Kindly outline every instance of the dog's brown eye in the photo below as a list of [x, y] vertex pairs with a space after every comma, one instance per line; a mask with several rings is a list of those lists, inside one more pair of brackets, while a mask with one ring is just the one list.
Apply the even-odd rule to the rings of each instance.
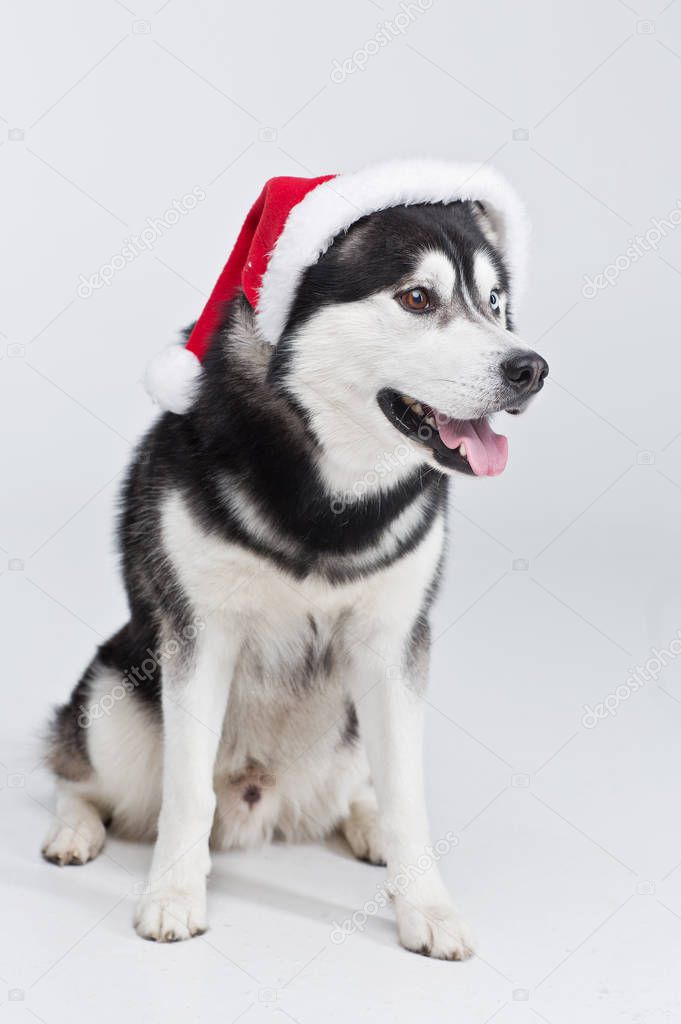
[[430, 308], [430, 298], [429, 293], [424, 289], [420, 288], [416, 288], [405, 291], [399, 295], [399, 300], [403, 307], [412, 312], [423, 312]]

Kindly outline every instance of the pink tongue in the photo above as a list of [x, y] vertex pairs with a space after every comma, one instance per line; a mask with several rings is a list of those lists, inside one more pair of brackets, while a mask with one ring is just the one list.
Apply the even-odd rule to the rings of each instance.
[[446, 418], [437, 412], [435, 416], [442, 442], [450, 449], [457, 449], [462, 442], [465, 447], [468, 461], [475, 475], [495, 476], [504, 471], [508, 455], [508, 442], [506, 437], [495, 433], [485, 418], [468, 421], [460, 421]]

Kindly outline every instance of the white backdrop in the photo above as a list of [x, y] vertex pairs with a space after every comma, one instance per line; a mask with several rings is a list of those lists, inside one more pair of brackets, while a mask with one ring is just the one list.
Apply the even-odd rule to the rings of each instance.
[[[4, 680], [0, 729], [3, 917], [0, 943], [0, 1009], [53, 1024], [73, 1019], [222, 1020], [266, 1021], [276, 1012], [300, 1022], [447, 1019], [469, 1022], [668, 1022], [681, 1020], [681, 754], [680, 563], [681, 453], [679, 290], [681, 255], [678, 101], [681, 84], [681, 3], [650, 0], [476, 2], [356, 0], [333, 4], [188, 0], [7, 0], [0, 35], [0, 197], [3, 238], [0, 315], [0, 407], [4, 421], [0, 537]], [[548, 385], [526, 418], [508, 421], [511, 463], [500, 480], [456, 482], [446, 585], [436, 610], [426, 756], [434, 838], [457, 837], [441, 867], [480, 937], [480, 958], [466, 965], [432, 963], [399, 951], [389, 913], [372, 916], [344, 943], [333, 942], [333, 926], [363, 906], [379, 886], [381, 873], [321, 847], [218, 856], [212, 884], [212, 928], [203, 939], [171, 949], [144, 944], [129, 929], [134, 886], [144, 878], [149, 849], [113, 841], [106, 857], [81, 870], [56, 871], [38, 858], [52, 793], [34, 741], [52, 703], [65, 697], [98, 642], [121, 624], [126, 613], [111, 532], [117, 495], [131, 447], [155, 414], [139, 383], [146, 361], [200, 311], [244, 215], [267, 176], [319, 173], [414, 153], [493, 163], [509, 176], [527, 202], [534, 228], [528, 293], [518, 316], [519, 331], [551, 364]], [[141, 236], [147, 249], [125, 262], [126, 243]]]

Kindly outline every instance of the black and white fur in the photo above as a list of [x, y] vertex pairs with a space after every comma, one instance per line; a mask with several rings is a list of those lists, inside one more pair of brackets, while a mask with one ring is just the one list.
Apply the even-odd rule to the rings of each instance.
[[[528, 397], [506, 381], [502, 368], [509, 355], [524, 348], [511, 331], [510, 279], [492, 226], [477, 203], [461, 202], [393, 208], [364, 217], [339, 238], [301, 280], [281, 342], [273, 348], [260, 339], [252, 310], [241, 295], [232, 302], [206, 359], [193, 407], [183, 416], [166, 413], [152, 427], [138, 449], [125, 486], [119, 532], [131, 620], [102, 647], [51, 726], [49, 755], [57, 780], [57, 814], [42, 852], [56, 864], [84, 863], [101, 852], [107, 824], [120, 835], [156, 839], [147, 894], [139, 900], [135, 922], [139, 935], [162, 942], [187, 938], [205, 930], [209, 840], [219, 849], [256, 844], [271, 838], [320, 838], [339, 828], [358, 857], [387, 865], [388, 882], [418, 860], [430, 842], [424, 798], [421, 735], [429, 650], [428, 612], [437, 588], [445, 541], [448, 475], [461, 466], [397, 427], [376, 399], [386, 392], [411, 395], [460, 420], [523, 407]], [[464, 959], [473, 949], [472, 939], [434, 866], [395, 891], [394, 902], [400, 939], [407, 948], [439, 958]], [[427, 287], [436, 302], [429, 316], [416, 316], [395, 300], [397, 292]], [[398, 450], [388, 472], [376, 472], [377, 461]], [[502, 297], [496, 313], [488, 307], [491, 288]]]

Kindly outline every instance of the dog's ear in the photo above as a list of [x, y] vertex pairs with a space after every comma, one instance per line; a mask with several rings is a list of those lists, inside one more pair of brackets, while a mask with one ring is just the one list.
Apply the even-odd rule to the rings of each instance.
[[477, 225], [487, 241], [496, 249], [504, 253], [506, 248], [506, 234], [504, 217], [489, 204], [484, 204], [476, 199], [472, 204], [473, 215]]

